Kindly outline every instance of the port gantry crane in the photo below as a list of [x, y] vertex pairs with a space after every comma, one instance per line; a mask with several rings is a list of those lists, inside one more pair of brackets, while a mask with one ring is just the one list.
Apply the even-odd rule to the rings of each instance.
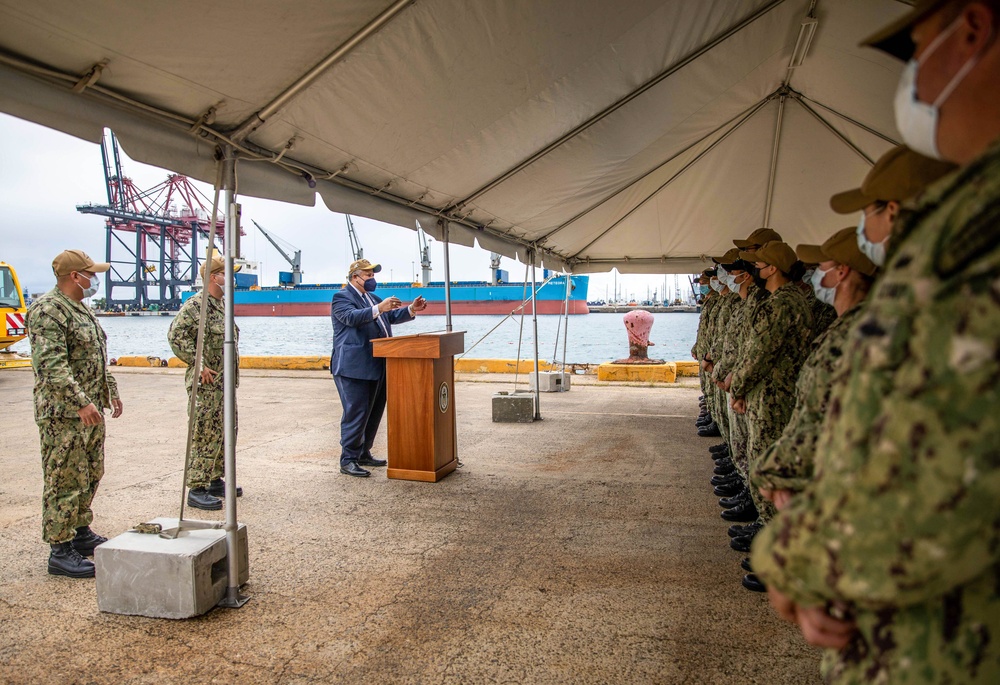
[[302, 280], [301, 261], [301, 250], [295, 248], [294, 246], [288, 245], [293, 254], [291, 257], [279, 243], [275, 237], [254, 220], [251, 220], [254, 224], [292, 268], [292, 272], [279, 272], [279, 284], [297, 286], [301, 285]]
[[[194, 286], [198, 264], [198, 236], [224, 239], [224, 221], [219, 219], [214, 226], [201, 194], [186, 176], [171, 173], [163, 183], [143, 191], [122, 173], [118, 143], [112, 131], [105, 131], [101, 147], [108, 205], [84, 204], [75, 206], [78, 212], [105, 217], [106, 237], [106, 261], [113, 266], [106, 276], [106, 308], [140, 308], [178, 309], [181, 303], [181, 288]], [[131, 296], [122, 296], [123, 290]]]
[[421, 270], [421, 281], [422, 285], [426, 286], [430, 283], [431, 263], [429, 241], [425, 233], [422, 228], [418, 227], [418, 240]]
[[363, 249], [361, 246], [354, 228], [352, 220], [350, 215], [345, 215], [348, 229], [348, 235], [353, 255], [353, 260], [356, 261], [363, 259]]

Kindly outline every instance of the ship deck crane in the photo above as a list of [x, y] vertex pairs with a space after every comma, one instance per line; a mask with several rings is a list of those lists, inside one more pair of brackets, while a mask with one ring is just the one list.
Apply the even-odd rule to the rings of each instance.
[[354, 228], [352, 220], [350, 215], [345, 215], [348, 229], [348, 234], [354, 261], [357, 261], [363, 259], [363, 249], [361, 246]]
[[425, 287], [430, 283], [431, 265], [430, 251], [429, 242], [423, 229], [418, 227], [418, 240], [421, 269], [421, 282]]
[[[291, 280], [290, 284], [293, 286], [299, 286], [302, 280], [301, 261], [301, 250], [296, 249], [294, 246], [288, 245], [293, 254], [291, 257], [270, 233], [254, 220], [254, 224], [264, 236], [275, 248], [284, 259], [288, 262], [292, 269], [291, 274]], [[284, 285], [289, 284], [287, 279], [279, 276], [279, 284]]]

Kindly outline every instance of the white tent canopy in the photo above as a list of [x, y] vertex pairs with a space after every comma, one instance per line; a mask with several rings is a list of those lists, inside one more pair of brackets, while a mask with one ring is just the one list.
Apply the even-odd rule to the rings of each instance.
[[0, 110], [97, 143], [105, 126], [113, 129], [130, 157], [214, 183], [218, 144], [237, 145], [239, 194], [313, 205], [317, 191], [329, 208], [416, 229], [416, 222], [440, 239], [440, 220], [449, 220], [451, 242], [480, 246], [525, 261], [531, 248], [547, 266], [579, 273], [611, 270], [638, 273], [691, 272], [762, 224], [774, 227], [791, 243], [818, 242], [855, 219], [836, 216], [827, 206], [831, 193], [857, 186], [872, 162], [897, 139], [890, 106], [901, 65], [880, 53], [857, 47], [860, 38], [908, 9], [898, 0], [310, 0], [293, 3], [223, 0], [217, 2], [123, 3], [112, 0], [0, 0]]

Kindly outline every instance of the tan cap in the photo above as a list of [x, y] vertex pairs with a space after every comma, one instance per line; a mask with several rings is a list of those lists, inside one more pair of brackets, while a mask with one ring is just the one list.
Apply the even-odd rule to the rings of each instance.
[[917, 0], [911, 3], [913, 7], [897, 19], [862, 41], [861, 45], [870, 46], [883, 51], [903, 61], [907, 61], [914, 55], [915, 47], [910, 35], [911, 27], [945, 4], [950, 0]]
[[852, 269], [869, 276], [873, 276], [877, 271], [877, 266], [860, 251], [857, 239], [857, 228], [852, 226], [840, 230], [828, 239], [819, 247], [817, 256], [821, 257], [820, 261], [831, 261], [848, 266]]
[[374, 264], [365, 259], [362, 259], [352, 262], [347, 273], [349, 279], [356, 271], [370, 270], [378, 274], [382, 268], [380, 264]]
[[[209, 272], [210, 276], [220, 272], [225, 272], [225, 262], [223, 258], [217, 255], [211, 259], [211, 268]], [[203, 281], [205, 278], [205, 265], [209, 262], [203, 262], [200, 268], [200, 274]], [[233, 271], [234, 273], [238, 272], [242, 268], [242, 264], [234, 264]]]
[[744, 249], [750, 247], [759, 247], [768, 242], [775, 241], [779, 241], [783, 240], [779, 233], [769, 228], [760, 228], [751, 233], [747, 240], [733, 240], [734, 245], [739, 248]]
[[923, 156], [904, 146], [899, 146], [890, 150], [881, 157], [867, 174], [860, 188], [836, 194], [830, 198], [830, 206], [836, 213], [847, 214], [858, 212], [876, 201], [886, 202], [891, 201], [900, 202], [914, 197], [929, 185], [957, 168], [956, 165]]
[[821, 262], [831, 259], [824, 255], [819, 245], [811, 244], [798, 244], [795, 249], [796, 254], [801, 261], [807, 265], [815, 265]]
[[110, 268], [110, 263], [96, 263], [85, 253], [81, 250], [66, 250], [56, 256], [52, 263], [53, 274], [59, 277], [67, 275], [75, 271], [80, 272], [86, 271], [94, 273], [100, 273], [107, 272]]
[[769, 241], [752, 253], [744, 252], [739, 253], [740, 258], [750, 262], [763, 262], [767, 264], [775, 266], [787, 275], [797, 260], [796, 254], [790, 246], [780, 241]]
[[740, 250], [737, 248], [731, 248], [724, 253], [721, 257], [710, 257], [717, 264], [730, 264], [738, 260]]

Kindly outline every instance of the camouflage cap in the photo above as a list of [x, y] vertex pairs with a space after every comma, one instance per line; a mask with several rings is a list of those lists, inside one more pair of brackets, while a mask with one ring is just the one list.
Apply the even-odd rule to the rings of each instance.
[[739, 253], [740, 258], [749, 262], [763, 262], [767, 264], [775, 266], [783, 272], [788, 273], [797, 260], [796, 254], [788, 244], [777, 240], [775, 241], [769, 241], [752, 253], [744, 252]]
[[67, 275], [73, 272], [81, 272], [86, 271], [94, 273], [100, 273], [107, 272], [110, 268], [110, 263], [95, 263], [83, 250], [65, 250], [55, 257], [52, 263], [52, 269], [55, 276], [59, 277]]
[[915, 51], [915, 46], [911, 38], [910, 32], [913, 26], [936, 10], [951, 0], [916, 0], [910, 10], [862, 41], [861, 45], [868, 46], [881, 50], [905, 62], [911, 58]]
[[[829, 238], [820, 247], [804, 245], [796, 249], [801, 260], [806, 261], [805, 256], [814, 256], [819, 257], [817, 262], [830, 261], [845, 265], [867, 276], [873, 276], [877, 271], [877, 266], [867, 257], [860, 250], [857, 239], [857, 227], [851, 226], [838, 231]], [[809, 248], [816, 248], [816, 252], [807, 251], [805, 255], [800, 249], [804, 247]]]
[[380, 264], [374, 264], [365, 259], [360, 259], [351, 263], [347, 273], [349, 279], [356, 271], [370, 270], [378, 274], [382, 268]]
[[731, 248], [724, 253], [721, 257], [710, 257], [717, 264], [730, 264], [738, 260], [740, 250], [737, 248]]
[[[211, 268], [209, 272], [209, 275], [225, 271], [225, 261], [221, 256], [215, 255], [211, 261]], [[207, 261], [200, 266], [199, 272], [203, 281], [205, 278], [205, 274]], [[233, 269], [234, 274], [242, 269], [242, 264], [234, 264]]]
[[772, 229], [768, 228], [758, 228], [745, 240], [733, 240], [734, 245], [738, 248], [743, 249], [750, 247], [759, 247], [768, 242], [775, 241], [782, 241], [781, 235]]
[[830, 207], [839, 214], [848, 214], [857, 212], [877, 201], [887, 202], [892, 201], [900, 202], [912, 198], [933, 182], [956, 169], [956, 165], [923, 156], [904, 146], [898, 146], [885, 153], [868, 172], [860, 188], [836, 194], [830, 198]]

